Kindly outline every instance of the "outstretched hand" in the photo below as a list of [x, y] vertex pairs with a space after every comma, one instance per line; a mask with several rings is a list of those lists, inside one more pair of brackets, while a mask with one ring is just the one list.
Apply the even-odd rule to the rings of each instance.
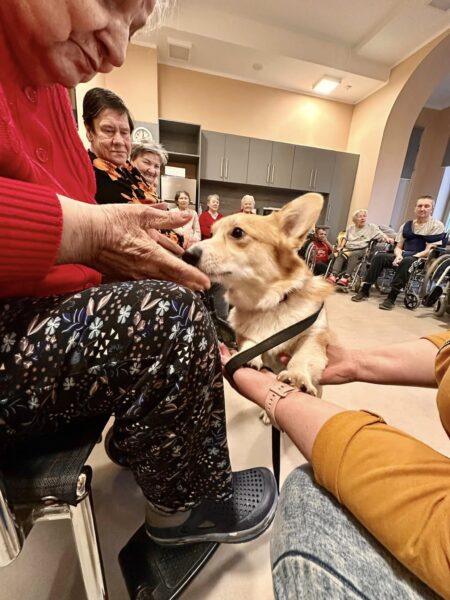
[[[327, 346], [327, 357], [328, 361], [325, 369], [322, 374], [320, 384], [324, 385], [331, 384], [342, 384], [351, 382], [356, 380], [357, 369], [358, 365], [357, 351], [340, 346], [331, 344]], [[280, 354], [277, 358], [282, 365], [286, 366], [291, 358], [285, 354]]]
[[210, 284], [209, 279], [197, 269], [179, 259], [184, 250], [158, 230], [173, 229], [184, 225], [192, 218], [191, 214], [175, 211], [162, 211], [151, 206], [133, 204], [87, 205], [60, 196], [63, 213], [63, 234], [57, 262], [80, 262], [100, 271], [108, 277], [123, 280], [162, 279], [182, 284], [194, 290], [209, 288]]
[[322, 374], [320, 383], [324, 385], [331, 384], [342, 384], [351, 382], [356, 380], [357, 368], [358, 365], [356, 352], [341, 346], [330, 344], [327, 348], [327, 354], [328, 362], [326, 367]]

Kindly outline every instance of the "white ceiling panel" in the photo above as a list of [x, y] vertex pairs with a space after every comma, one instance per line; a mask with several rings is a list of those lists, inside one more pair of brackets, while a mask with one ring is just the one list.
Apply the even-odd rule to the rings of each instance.
[[[160, 62], [210, 73], [314, 95], [312, 85], [323, 75], [333, 75], [342, 79], [342, 83], [328, 98], [356, 104], [388, 82], [393, 67], [447, 29], [450, 36], [450, 10], [444, 11], [429, 6], [428, 0], [179, 0], [163, 28], [155, 32], [145, 29], [134, 36], [133, 42], [157, 46]], [[192, 44], [189, 61], [185, 63], [169, 60], [167, 49], [167, 36]], [[439, 95], [439, 105], [450, 106], [450, 96], [445, 100], [447, 88], [444, 84]], [[257, 71], [252, 67], [257, 62], [262, 68]]]

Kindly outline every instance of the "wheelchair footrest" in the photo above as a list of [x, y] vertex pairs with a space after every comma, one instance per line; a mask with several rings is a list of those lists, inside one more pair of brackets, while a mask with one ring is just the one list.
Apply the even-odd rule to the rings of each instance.
[[220, 544], [214, 543], [205, 543], [176, 546], [160, 546], [153, 542], [147, 535], [143, 524], [136, 532], [119, 554], [119, 561], [131, 600], [171, 600], [179, 597], [181, 593], [211, 557]]

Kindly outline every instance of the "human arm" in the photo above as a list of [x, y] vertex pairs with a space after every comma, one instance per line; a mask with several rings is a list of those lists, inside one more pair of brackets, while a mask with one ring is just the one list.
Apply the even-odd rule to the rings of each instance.
[[199, 218], [198, 214], [194, 211], [193, 212], [193, 220], [192, 229], [191, 242], [193, 243], [197, 242], [201, 240], [201, 232], [200, 227]]
[[[318, 483], [327, 489], [384, 545], [408, 568], [444, 597], [449, 598], [450, 574], [448, 567], [450, 556], [450, 537], [445, 524], [450, 513], [450, 460], [408, 435], [386, 424], [381, 417], [362, 411], [349, 411], [323, 400], [295, 391], [280, 400], [276, 407], [275, 417], [280, 426], [312, 465]], [[239, 392], [262, 408], [268, 389], [275, 379], [274, 374], [243, 368], [235, 372], [234, 383]]]
[[432, 243], [427, 243], [425, 248], [423, 251], [419, 252], [414, 255], [417, 258], [425, 258], [429, 255], [433, 248], [441, 246], [443, 244], [440, 242], [434, 242]]
[[59, 196], [62, 211], [63, 227], [57, 259], [57, 263], [81, 263], [98, 270], [108, 276], [122, 280], [155, 278], [178, 282], [195, 290], [209, 288], [209, 281], [203, 273], [180, 260], [176, 255], [182, 255], [182, 249], [158, 231], [162, 229], [173, 229], [183, 225], [190, 220], [190, 214], [171, 211], [165, 212], [149, 206], [135, 204], [93, 205], [78, 202], [63, 196]]
[[28, 284], [30, 288], [45, 277], [55, 261], [61, 236], [62, 218], [61, 206], [55, 193], [48, 187], [31, 183], [0, 177], [0, 289], [2, 283], [8, 285], [19, 281]]
[[390, 385], [409, 385], [419, 387], [437, 387], [434, 365], [438, 349], [433, 343], [426, 339], [418, 339], [413, 341], [396, 343], [373, 348], [357, 349], [349, 349], [336, 345], [331, 345], [327, 347], [328, 364], [322, 375], [321, 384], [340, 384], [357, 381]]
[[394, 267], [399, 265], [402, 262], [403, 258], [403, 242], [399, 242], [395, 245], [394, 249], [394, 253], [395, 257], [394, 260], [392, 264]]

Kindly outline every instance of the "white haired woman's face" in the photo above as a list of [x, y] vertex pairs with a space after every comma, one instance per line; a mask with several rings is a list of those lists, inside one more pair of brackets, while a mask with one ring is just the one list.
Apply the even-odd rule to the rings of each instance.
[[158, 154], [151, 152], [145, 152], [136, 157], [133, 162], [133, 165], [138, 168], [138, 169], [150, 185], [156, 185], [160, 174], [161, 168], [161, 158]]
[[355, 225], [359, 228], [361, 228], [366, 224], [367, 220], [367, 213], [363, 212], [358, 212], [354, 219]]
[[242, 202], [242, 212], [247, 213], [247, 214], [252, 213], [254, 208], [254, 204], [252, 200], [246, 200]]
[[16, 56], [21, 69], [30, 82], [38, 85], [59, 83], [70, 88], [81, 82], [88, 82], [97, 72], [106, 73], [123, 64], [130, 35], [144, 26], [155, 5], [155, 0], [67, 0], [1, 0], [0, 5], [0, 13], [1, 33], [15, 50]]

